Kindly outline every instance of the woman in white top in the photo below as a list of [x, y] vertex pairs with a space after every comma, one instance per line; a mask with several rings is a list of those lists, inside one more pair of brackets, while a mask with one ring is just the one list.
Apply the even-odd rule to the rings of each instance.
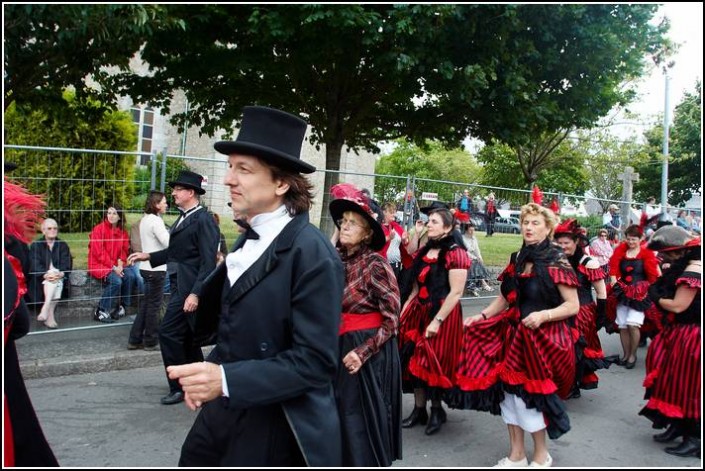
[[[158, 316], [162, 302], [166, 272], [166, 265], [152, 267], [149, 260], [140, 262], [140, 273], [144, 280], [144, 296], [137, 315], [130, 332], [128, 342], [128, 350], [142, 349], [153, 350], [157, 348], [158, 330]], [[157, 191], [151, 191], [147, 198], [145, 206], [145, 214], [140, 222], [140, 238], [142, 251], [150, 253], [166, 249], [169, 243], [169, 234], [161, 217], [166, 212], [167, 202], [165, 194]]]
[[479, 296], [478, 289], [481, 288], [487, 291], [493, 291], [493, 288], [488, 284], [487, 280], [490, 275], [484, 265], [477, 238], [475, 236], [475, 227], [473, 222], [470, 221], [464, 224], [463, 239], [469, 256], [471, 260], [471, 265], [468, 271], [468, 279], [467, 288], [473, 296]]

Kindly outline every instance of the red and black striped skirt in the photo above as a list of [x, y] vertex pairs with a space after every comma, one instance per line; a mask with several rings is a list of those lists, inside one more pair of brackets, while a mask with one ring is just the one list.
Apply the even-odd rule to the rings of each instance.
[[427, 339], [424, 334], [429, 323], [433, 320], [435, 313], [431, 312], [431, 303], [422, 304], [415, 297], [400, 318], [399, 335], [403, 374], [402, 378], [404, 392], [408, 392], [421, 385], [431, 388], [450, 389], [453, 385], [462, 343], [463, 331], [461, 305], [457, 304], [445, 319], [440, 327], [436, 336]]
[[665, 327], [649, 346], [646, 361], [647, 374], [644, 383], [648, 402], [640, 413], [653, 420], [659, 416], [669, 419], [700, 419], [701, 401], [701, 327], [694, 324], [676, 324]]

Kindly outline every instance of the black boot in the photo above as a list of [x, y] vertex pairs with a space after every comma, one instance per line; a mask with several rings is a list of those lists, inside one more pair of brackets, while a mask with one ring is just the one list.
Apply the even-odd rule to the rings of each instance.
[[685, 435], [682, 443], [676, 447], [671, 447], [665, 448], [665, 452], [672, 455], [683, 457], [694, 457], [701, 458], [701, 440], [697, 438], [691, 436]]
[[576, 384], [571, 390], [570, 394], [569, 394], [568, 398], [579, 398], [581, 397], [581, 393], [580, 389]]
[[676, 438], [680, 437], [684, 434], [677, 425], [672, 424], [663, 432], [652, 436], [655, 442], [662, 443], [666, 443], [676, 439]]
[[411, 414], [407, 418], [402, 421], [402, 428], [410, 428], [414, 426], [419, 423], [424, 426], [428, 421], [428, 414], [425, 407], [419, 407], [415, 406]]
[[431, 406], [431, 415], [424, 433], [427, 435], [431, 435], [437, 433], [441, 429], [441, 425], [446, 421], [446, 416], [445, 412], [441, 406], [437, 407]]

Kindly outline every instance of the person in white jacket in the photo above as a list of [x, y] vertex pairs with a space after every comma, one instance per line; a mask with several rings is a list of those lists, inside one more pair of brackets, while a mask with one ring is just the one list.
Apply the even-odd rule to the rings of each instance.
[[[145, 284], [143, 301], [130, 331], [127, 349], [132, 350], [143, 348], [147, 350], [153, 350], [157, 348], [158, 340], [158, 317], [162, 303], [166, 273], [166, 265], [152, 266], [148, 259], [140, 263], [139, 270]], [[141, 247], [142, 251], [150, 253], [166, 249], [169, 243], [169, 233], [161, 216], [166, 212], [167, 202], [165, 194], [158, 191], [151, 191], [147, 198], [145, 206], [145, 213], [139, 224]]]

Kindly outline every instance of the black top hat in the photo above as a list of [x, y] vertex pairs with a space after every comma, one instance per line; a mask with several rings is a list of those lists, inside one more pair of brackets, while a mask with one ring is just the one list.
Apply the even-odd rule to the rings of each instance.
[[12, 162], [5, 161], [4, 164], [4, 171], [6, 172], [10, 172], [16, 169], [18, 165]]
[[448, 210], [450, 209], [448, 205], [444, 203], [437, 201], [433, 201], [430, 205], [419, 209], [423, 214], [429, 215], [430, 212], [434, 210], [440, 209], [444, 209]]
[[307, 126], [306, 122], [299, 117], [276, 109], [258, 106], [249, 106], [244, 108], [240, 131], [235, 141], [219, 141], [214, 146], [215, 150], [226, 155], [237, 153], [258, 157], [278, 167], [300, 173], [313, 173], [316, 168], [300, 159], [301, 149]]
[[386, 238], [383, 230], [379, 222], [373, 216], [368, 204], [345, 198], [339, 198], [331, 201], [329, 205], [329, 211], [337, 227], [340, 229], [338, 222], [342, 217], [345, 212], [350, 211], [354, 212], [363, 216], [373, 231], [372, 239], [369, 245], [375, 251], [379, 250], [386, 244]]
[[201, 184], [203, 180], [203, 177], [197, 173], [186, 170], [182, 170], [178, 177], [175, 181], [168, 182], [169, 186], [173, 188], [173, 187], [177, 185], [182, 186], [186, 188], [193, 189], [197, 194], [202, 195], [206, 193], [206, 190], [201, 187]]

